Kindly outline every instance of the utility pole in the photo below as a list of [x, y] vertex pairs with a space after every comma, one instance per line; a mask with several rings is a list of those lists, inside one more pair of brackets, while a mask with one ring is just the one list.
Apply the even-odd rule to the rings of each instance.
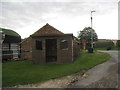
[[[91, 30], [91, 48], [93, 48], [93, 30]], [[93, 20], [92, 13], [95, 12], [97, 11], [91, 11], [91, 29], [93, 26], [92, 18]]]
[[92, 13], [97, 11], [91, 11], [91, 29], [93, 25], [92, 22], [93, 17], [92, 19]]

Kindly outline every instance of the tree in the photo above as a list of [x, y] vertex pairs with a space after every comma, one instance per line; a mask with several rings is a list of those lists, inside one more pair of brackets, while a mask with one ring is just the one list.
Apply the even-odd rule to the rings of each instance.
[[95, 30], [90, 27], [86, 27], [81, 31], [79, 32], [78, 37], [80, 41], [80, 44], [82, 40], [86, 40], [87, 47], [90, 47], [91, 45], [91, 40], [92, 42], [91, 37], [93, 39], [93, 43], [94, 42], [98, 40], [98, 37], [95, 31]]

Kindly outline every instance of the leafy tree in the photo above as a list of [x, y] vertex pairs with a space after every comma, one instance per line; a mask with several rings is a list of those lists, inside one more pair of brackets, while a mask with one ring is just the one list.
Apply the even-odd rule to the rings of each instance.
[[95, 31], [95, 30], [90, 27], [86, 27], [81, 31], [79, 32], [78, 37], [80, 41], [80, 44], [82, 40], [86, 40], [87, 47], [89, 47], [91, 44], [90, 45], [91, 41], [91, 36], [93, 38], [93, 42], [97, 41], [98, 39], [98, 37]]

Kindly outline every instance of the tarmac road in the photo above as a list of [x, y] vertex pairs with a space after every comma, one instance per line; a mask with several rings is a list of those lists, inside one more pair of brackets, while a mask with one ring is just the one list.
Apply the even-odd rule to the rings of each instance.
[[[118, 56], [120, 56], [117, 54], [120, 54], [120, 51], [103, 51], [101, 52], [106, 52], [110, 54], [112, 57], [110, 60], [104, 63], [98, 65], [89, 70], [85, 73], [86, 77], [82, 77], [78, 78], [78, 80], [70, 85], [70, 86], [67, 87], [70, 88], [118, 88], [119, 84], [118, 86], [118, 63], [119, 61], [120, 62], [119, 60], [118, 62]], [[120, 82], [120, 77], [119, 80]]]

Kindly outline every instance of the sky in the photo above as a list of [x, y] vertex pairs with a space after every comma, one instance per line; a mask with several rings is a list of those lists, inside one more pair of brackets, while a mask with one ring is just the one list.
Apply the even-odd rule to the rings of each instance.
[[97, 11], [92, 13], [93, 21], [93, 28], [96, 32], [98, 36], [99, 39], [118, 39], [118, 4], [119, 0], [1, 0], [0, 3], [0, 27], [14, 30], [15, 31], [20, 34], [22, 38], [26, 38], [27, 37], [35, 32], [47, 23], [64, 33], [73, 33], [73, 35], [77, 37], [78, 36], [78, 32], [83, 30], [86, 26], [87, 27], [91, 26], [91, 21], [90, 19], [91, 15], [91, 11], [96, 10], [94, 11]]

